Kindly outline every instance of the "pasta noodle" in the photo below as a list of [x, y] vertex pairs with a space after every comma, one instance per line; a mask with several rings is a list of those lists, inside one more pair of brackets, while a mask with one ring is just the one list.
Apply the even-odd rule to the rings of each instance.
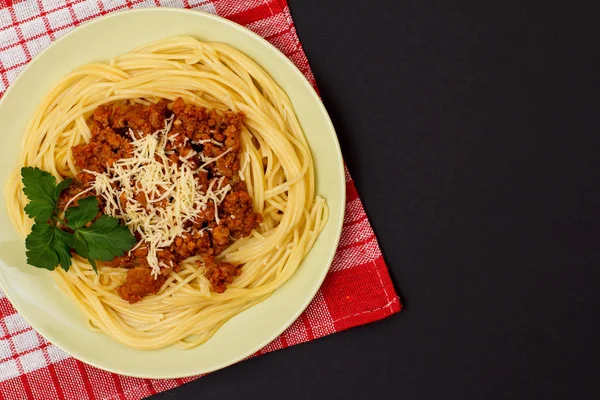
[[58, 267], [52, 272], [58, 285], [84, 312], [90, 328], [103, 332], [129, 347], [145, 350], [157, 349], [172, 345], [187, 349], [197, 346], [209, 339], [223, 323], [240, 312], [263, 300], [290, 278], [310, 249], [327, 221], [328, 209], [325, 200], [315, 195], [314, 168], [309, 148], [290, 101], [284, 92], [264, 70], [237, 49], [222, 43], [204, 43], [190, 37], [175, 37], [143, 45], [126, 54], [115, 57], [107, 63], [95, 63], [79, 67], [61, 80], [40, 104], [27, 128], [18, 164], [9, 180], [6, 192], [9, 215], [22, 236], [29, 234], [33, 223], [23, 211], [27, 201], [22, 191], [19, 172], [22, 166], [38, 167], [53, 174], [59, 181], [77, 174], [71, 150], [74, 145], [90, 141], [91, 133], [86, 121], [97, 107], [104, 104], [127, 99], [146, 104], [162, 98], [172, 100], [181, 97], [187, 103], [222, 111], [244, 112], [245, 117], [241, 136], [242, 152], [240, 173], [253, 200], [253, 211], [262, 214], [263, 222], [250, 236], [237, 240], [219, 256], [222, 261], [243, 265], [242, 272], [222, 294], [212, 292], [203, 270], [195, 262], [198, 256], [185, 259], [179, 272], [171, 272], [160, 292], [131, 305], [118, 295], [116, 290], [126, 279], [127, 269], [99, 265], [97, 275], [87, 260], [75, 255], [68, 273]]

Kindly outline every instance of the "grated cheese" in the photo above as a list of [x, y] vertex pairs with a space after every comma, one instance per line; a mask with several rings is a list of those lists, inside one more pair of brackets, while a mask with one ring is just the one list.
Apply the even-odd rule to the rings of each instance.
[[[203, 139], [205, 140], [192, 141], [192, 143], [197, 144], [202, 144], [209, 143], [214, 144], [220, 147], [224, 145], [223, 144], [213, 139]], [[215, 131], [211, 131], [211, 133], [213, 132]]]
[[[170, 246], [177, 237], [193, 229], [185, 223], [192, 221], [208, 208], [209, 201], [214, 203], [215, 221], [219, 223], [218, 207], [232, 187], [228, 184], [223, 186], [224, 177], [220, 178], [217, 185], [213, 179], [206, 189], [196, 181], [195, 176], [198, 172], [206, 172], [205, 167], [228, 153], [230, 148], [217, 157], [211, 158], [192, 150], [183, 157], [179, 157], [181, 164], [171, 163], [168, 157], [171, 152], [165, 150], [167, 143], [174, 140], [175, 136], [169, 136], [173, 123], [173, 117], [165, 120], [164, 128], [146, 136], [129, 131], [132, 140], [133, 153], [132, 157], [118, 160], [103, 173], [85, 170], [96, 177], [92, 184], [96, 194], [105, 200], [105, 213], [124, 221], [131, 231], [140, 235], [141, 240], [131, 251], [137, 249], [143, 242], [148, 248], [147, 260], [152, 270], [152, 275], [156, 278], [160, 272], [160, 267], [169, 267], [158, 260], [157, 254], [159, 250]], [[203, 163], [199, 168], [189, 160], [197, 154]], [[140, 197], [147, 201], [140, 203]]]

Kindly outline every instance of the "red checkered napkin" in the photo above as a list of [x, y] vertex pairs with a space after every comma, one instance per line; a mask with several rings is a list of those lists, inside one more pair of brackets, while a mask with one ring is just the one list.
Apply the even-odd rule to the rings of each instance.
[[[72, 0], [26, 0], [22, 1], [0, 0], [0, 96], [29, 61], [55, 39], [86, 21], [117, 10], [128, 8], [163, 6], [193, 8], [225, 17], [245, 26], [264, 37], [290, 58], [314, 86], [315, 81], [296, 33], [286, 0]], [[402, 307], [391, 281], [376, 239], [350, 176], [346, 171], [347, 198], [345, 219], [340, 244], [328, 275], [315, 298], [299, 319], [278, 338], [255, 355], [263, 354], [384, 318], [399, 311]], [[33, 330], [15, 310], [0, 290], [0, 399], [138, 399], [179, 386], [194, 379], [155, 380], [131, 378], [105, 372], [76, 360], [48, 342]]]

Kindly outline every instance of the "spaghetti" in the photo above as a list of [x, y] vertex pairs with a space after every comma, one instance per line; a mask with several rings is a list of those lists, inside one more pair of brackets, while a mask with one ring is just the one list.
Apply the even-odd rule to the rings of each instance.
[[288, 97], [266, 72], [238, 50], [221, 43], [204, 43], [190, 37], [175, 37], [140, 46], [129, 53], [115, 57], [107, 63], [95, 63], [80, 67], [61, 80], [39, 106], [26, 130], [24, 143], [17, 167], [9, 179], [6, 192], [8, 210], [14, 225], [23, 237], [29, 233], [32, 223], [23, 210], [27, 202], [18, 175], [22, 166], [38, 167], [53, 174], [59, 181], [78, 174], [72, 148], [89, 142], [92, 136], [87, 122], [95, 109], [108, 104], [125, 100], [144, 105], [152, 105], [163, 99], [173, 102], [180, 97], [186, 103], [225, 113], [229, 111], [244, 114], [240, 138], [242, 153], [239, 175], [252, 199], [252, 210], [263, 218], [261, 224], [247, 236], [238, 239], [219, 254], [219, 261], [241, 266], [241, 272], [223, 293], [212, 293], [203, 269], [198, 267], [199, 255], [182, 260], [177, 272], [172, 270], [158, 292], [132, 305], [119, 296], [118, 289], [126, 280], [127, 268], [99, 264], [97, 275], [87, 260], [75, 255], [68, 273], [57, 267], [53, 274], [59, 286], [85, 313], [90, 328], [103, 332], [129, 347], [145, 350], [157, 349], [172, 345], [187, 349], [197, 346], [209, 339], [228, 319], [266, 298], [291, 277], [327, 222], [328, 210], [325, 200], [315, 195], [314, 169], [310, 150]]

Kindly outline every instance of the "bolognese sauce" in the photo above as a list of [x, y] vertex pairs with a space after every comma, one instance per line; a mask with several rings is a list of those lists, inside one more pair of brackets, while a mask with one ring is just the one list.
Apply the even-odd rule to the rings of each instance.
[[[169, 164], [180, 165], [183, 161], [195, 168], [193, 177], [199, 186], [205, 188], [228, 185], [229, 190], [219, 203], [208, 201], [202, 212], [186, 223], [185, 230], [167, 246], [159, 249], [155, 254], [161, 266], [159, 274], [154, 275], [148, 260], [148, 248], [138, 232], [134, 232], [139, 242], [133, 250], [104, 264], [109, 266], [129, 268], [125, 282], [118, 290], [119, 295], [128, 302], [135, 303], [147, 295], [157, 293], [171, 270], [178, 271], [181, 262], [192, 256], [199, 256], [212, 291], [222, 293], [240, 271], [239, 266], [217, 260], [218, 255], [237, 239], [248, 236], [262, 221], [261, 215], [253, 211], [251, 197], [244, 182], [240, 178], [241, 134], [243, 114], [229, 111], [220, 112], [189, 104], [179, 98], [172, 102], [162, 100], [155, 104], [141, 104], [128, 101], [102, 105], [95, 110], [88, 121], [91, 137], [89, 143], [77, 145], [72, 148], [74, 162], [78, 170], [77, 181], [64, 191], [59, 202], [59, 208], [77, 204], [77, 200], [90, 196], [82, 192], [90, 189], [97, 175], [104, 173], [116, 162], [132, 156], [134, 149], [132, 144], [135, 137], [144, 137], [164, 128], [166, 119], [171, 122], [165, 147]], [[144, 192], [135, 194], [135, 201], [143, 207], [148, 205], [149, 200]], [[160, 206], [168, 201], [166, 197], [158, 202], [153, 202], [153, 206]], [[103, 196], [97, 196], [102, 211], [105, 204]], [[119, 198], [119, 206], [125, 207], [123, 198]]]

